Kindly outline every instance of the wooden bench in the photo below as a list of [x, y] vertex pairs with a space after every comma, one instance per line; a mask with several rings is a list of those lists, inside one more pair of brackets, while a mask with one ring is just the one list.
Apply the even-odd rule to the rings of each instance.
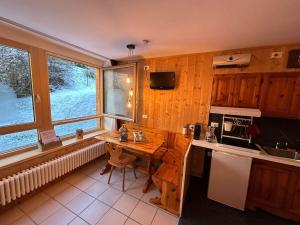
[[179, 215], [179, 211], [181, 191], [182, 176], [183, 170], [184, 157], [187, 150], [190, 144], [191, 138], [183, 135], [179, 133], [175, 133], [161, 130], [157, 129], [148, 128], [140, 126], [133, 124], [126, 123], [127, 128], [130, 132], [135, 131], [142, 131], [145, 133], [147, 140], [158, 140], [156, 139], [164, 140], [164, 145], [153, 154], [153, 159], [157, 161], [160, 166], [152, 176], [153, 184], [160, 190], [161, 196], [151, 199], [151, 202], [156, 204], [160, 207], [172, 213]]
[[190, 138], [184, 136], [180, 134], [176, 134], [172, 133], [170, 135], [172, 142], [169, 142], [169, 147], [162, 159], [162, 163], [161, 165], [152, 177], [152, 179], [155, 185], [159, 190], [162, 196], [151, 199], [151, 202], [158, 205], [163, 208], [175, 214], [179, 215], [180, 198], [181, 190], [182, 172], [184, 156], [190, 142]]

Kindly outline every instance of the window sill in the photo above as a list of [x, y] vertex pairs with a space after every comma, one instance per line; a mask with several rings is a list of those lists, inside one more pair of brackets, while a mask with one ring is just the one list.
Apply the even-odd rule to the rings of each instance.
[[94, 137], [100, 134], [107, 132], [106, 130], [97, 130], [99, 131], [92, 132], [84, 135], [83, 139], [76, 139], [75, 137], [67, 139], [62, 141], [62, 146], [57, 147], [52, 149], [42, 151], [41, 149], [37, 149], [31, 150], [10, 156], [0, 159], [0, 170], [5, 169], [8, 167], [10, 167], [38, 157], [61, 150], [63, 148], [69, 145], [82, 142], [86, 140]]

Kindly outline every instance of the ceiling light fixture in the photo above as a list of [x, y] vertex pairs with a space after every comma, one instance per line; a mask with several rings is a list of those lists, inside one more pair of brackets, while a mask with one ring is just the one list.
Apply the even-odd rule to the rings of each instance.
[[[129, 94], [128, 98], [127, 107], [130, 108], [132, 107], [132, 102], [131, 104], [132, 99], [134, 92], [133, 94], [133, 89], [131, 87], [131, 82], [129, 74], [128, 73], [128, 77], [126, 79], [126, 83], [130, 84], [129, 85]], [[135, 45], [133, 44], [127, 44], [126, 46], [128, 50], [128, 64], [130, 63], [130, 59], [133, 57], [133, 53], [135, 52], [133, 52], [135, 49]]]

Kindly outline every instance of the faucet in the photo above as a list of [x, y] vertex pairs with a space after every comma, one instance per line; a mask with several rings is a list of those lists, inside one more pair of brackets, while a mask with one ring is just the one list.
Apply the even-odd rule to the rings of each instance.
[[[276, 143], [275, 149], [283, 149], [287, 150], [288, 149], [288, 145], [289, 139], [285, 133], [281, 130], [279, 130], [279, 131], [281, 135], [277, 140], [278, 140]], [[282, 145], [284, 144], [279, 142], [281, 141], [279, 140], [284, 140], [285, 142], [283, 147]]]

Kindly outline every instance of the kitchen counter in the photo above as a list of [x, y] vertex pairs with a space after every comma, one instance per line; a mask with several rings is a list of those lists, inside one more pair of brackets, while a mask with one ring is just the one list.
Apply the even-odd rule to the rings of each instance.
[[201, 147], [211, 149], [218, 151], [234, 154], [242, 156], [260, 159], [275, 162], [293, 166], [300, 167], [300, 160], [296, 160], [287, 158], [280, 157], [269, 155], [260, 151], [256, 150], [229, 145], [217, 143], [210, 143], [203, 139], [199, 139], [201, 140], [192, 140], [192, 145]]

